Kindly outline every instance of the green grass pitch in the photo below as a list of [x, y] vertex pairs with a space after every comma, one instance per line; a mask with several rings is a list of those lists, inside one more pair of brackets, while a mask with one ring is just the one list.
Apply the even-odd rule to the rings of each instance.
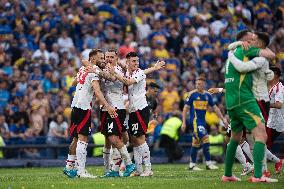
[[[248, 188], [255, 189], [262, 189], [266, 188], [273, 189], [284, 189], [284, 176], [283, 172], [279, 175], [273, 175], [273, 178], [278, 178], [280, 182], [271, 184], [263, 183], [250, 183], [247, 181], [248, 177], [241, 177], [243, 181], [236, 183], [222, 183], [219, 178], [222, 176], [224, 167], [220, 164], [220, 169], [216, 171], [205, 170], [197, 172], [188, 171], [185, 164], [165, 164], [163, 165], [153, 165], [154, 176], [145, 178], [140, 177], [118, 178], [113, 178], [109, 179], [105, 178], [89, 179], [68, 179], [62, 172], [62, 167], [52, 168], [28, 168], [6, 169], [0, 169], [0, 189], [66, 189], [102, 189], [106, 188], [119, 189], [173, 189], [194, 188], [211, 189], [209, 188], [223, 189], [227, 188], [234, 189], [244, 189]], [[95, 166], [93, 167], [88, 167], [89, 172], [95, 175], [103, 175], [103, 166]], [[234, 167], [234, 173], [238, 176], [240, 176], [241, 167], [238, 163]], [[270, 170], [274, 171], [272, 163], [270, 164]], [[206, 167], [201, 165], [201, 169]]]

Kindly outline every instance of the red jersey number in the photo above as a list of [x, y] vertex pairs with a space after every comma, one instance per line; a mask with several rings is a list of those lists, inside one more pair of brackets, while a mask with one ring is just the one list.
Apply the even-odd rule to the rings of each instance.
[[88, 74], [88, 72], [85, 72], [85, 69], [80, 69], [78, 73], [77, 72], [76, 80], [77, 78], [77, 83], [84, 84], [86, 79], [86, 77]]

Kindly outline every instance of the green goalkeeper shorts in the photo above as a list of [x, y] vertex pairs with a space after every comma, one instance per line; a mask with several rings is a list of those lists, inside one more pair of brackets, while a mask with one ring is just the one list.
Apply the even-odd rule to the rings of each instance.
[[243, 126], [244, 127], [250, 131], [257, 126], [260, 122], [264, 123], [264, 119], [262, 115], [261, 111], [256, 101], [254, 102], [250, 102], [237, 107], [232, 109], [233, 110], [228, 110], [228, 115], [229, 113], [231, 127], [232, 131], [236, 132], [240, 132], [243, 130]]

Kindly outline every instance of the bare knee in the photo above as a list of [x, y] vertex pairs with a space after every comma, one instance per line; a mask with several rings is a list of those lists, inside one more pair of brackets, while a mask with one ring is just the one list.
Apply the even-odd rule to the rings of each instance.
[[255, 139], [255, 141], [259, 141], [265, 143], [266, 143], [267, 139], [267, 134], [265, 129], [265, 125], [262, 123], [261, 123], [256, 126], [258, 127], [256, 127], [252, 130], [252, 134]]
[[82, 141], [86, 143], [88, 143], [88, 136], [87, 136], [80, 134], [78, 136], [78, 140]]

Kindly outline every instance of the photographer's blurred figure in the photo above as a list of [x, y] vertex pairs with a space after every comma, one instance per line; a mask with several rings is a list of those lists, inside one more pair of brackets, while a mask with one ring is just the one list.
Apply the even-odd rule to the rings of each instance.
[[214, 125], [211, 126], [211, 131], [209, 137], [209, 141], [210, 145], [209, 150], [211, 156], [211, 160], [217, 161], [219, 163], [223, 163], [223, 160], [224, 148], [222, 144], [224, 143], [224, 136], [218, 132], [218, 126]]
[[181, 117], [181, 113], [178, 111], [174, 111], [172, 117], [171, 117], [165, 121], [161, 130], [160, 143], [160, 147], [161, 147], [165, 148], [168, 158], [168, 162], [171, 163], [175, 160], [178, 160], [182, 158], [183, 154], [182, 148], [178, 146], [178, 141], [181, 130], [182, 122]]

